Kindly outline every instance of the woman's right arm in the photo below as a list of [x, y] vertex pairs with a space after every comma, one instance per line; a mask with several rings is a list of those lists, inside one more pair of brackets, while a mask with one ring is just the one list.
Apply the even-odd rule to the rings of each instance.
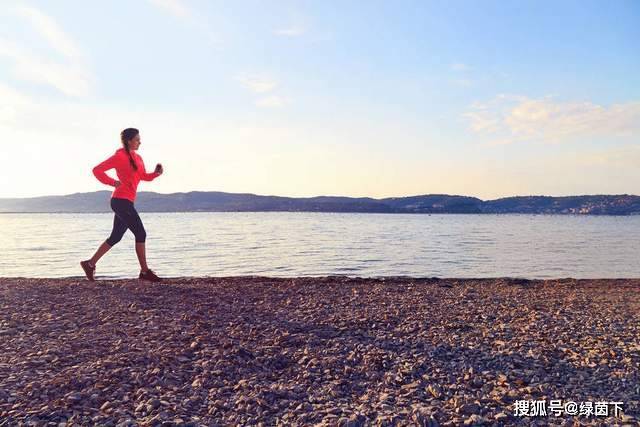
[[108, 176], [105, 172], [110, 169], [116, 167], [117, 155], [115, 154], [103, 162], [99, 164], [93, 168], [93, 173], [96, 178], [105, 185], [116, 186], [117, 180], [114, 179]]

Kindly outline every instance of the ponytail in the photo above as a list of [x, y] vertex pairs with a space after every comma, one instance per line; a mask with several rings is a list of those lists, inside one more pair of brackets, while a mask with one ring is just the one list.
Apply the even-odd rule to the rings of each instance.
[[129, 158], [130, 163], [134, 170], [137, 170], [137, 168], [136, 164], [133, 159], [131, 153], [129, 149], [128, 143], [125, 144], [125, 149]]
[[129, 147], [129, 141], [139, 133], [138, 129], [134, 128], [127, 128], [122, 131], [120, 135], [121, 137], [121, 141], [127, 153], [131, 165], [134, 170], [137, 170], [137, 166], [131, 154]]

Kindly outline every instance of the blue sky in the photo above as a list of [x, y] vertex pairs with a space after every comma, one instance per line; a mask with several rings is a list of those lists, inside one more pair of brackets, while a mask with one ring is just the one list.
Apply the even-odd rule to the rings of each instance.
[[638, 194], [640, 149], [640, 4], [636, 1], [491, 2], [417, 1], [267, 1], [141, 0], [80, 3], [72, 0], [44, 1], [7, 1], [0, 11], [0, 180], [13, 183], [0, 189], [0, 197], [23, 197], [103, 189], [89, 170], [119, 147], [119, 130], [131, 126], [141, 129], [141, 154], [149, 166], [162, 161], [166, 174], [152, 184], [142, 183], [140, 189], [164, 192], [207, 190], [291, 196], [337, 195], [382, 197], [437, 193], [462, 194], [486, 198], [530, 194]]

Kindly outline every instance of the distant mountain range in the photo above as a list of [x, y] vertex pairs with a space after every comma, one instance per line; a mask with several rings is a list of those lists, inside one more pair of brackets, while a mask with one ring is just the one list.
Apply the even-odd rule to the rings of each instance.
[[[247, 193], [197, 192], [162, 194], [151, 192], [140, 192], [136, 201], [137, 210], [148, 212], [186, 212], [219, 211], [229, 212], [262, 211], [405, 213], [435, 214], [440, 213], [473, 213], [502, 214], [511, 213], [544, 214], [629, 215], [640, 214], [640, 196], [630, 195], [590, 195], [561, 197], [541, 196], [518, 196], [484, 201], [474, 197], [435, 194], [377, 199], [328, 196], [301, 198], [256, 195]], [[64, 213], [85, 213], [111, 212], [109, 202], [111, 191], [99, 191], [58, 196], [49, 196], [29, 198], [10, 198], [0, 199], [0, 212], [29, 213]]]

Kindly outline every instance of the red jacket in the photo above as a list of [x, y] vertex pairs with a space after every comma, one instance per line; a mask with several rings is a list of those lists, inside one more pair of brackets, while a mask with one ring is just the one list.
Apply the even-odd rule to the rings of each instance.
[[115, 168], [120, 185], [113, 190], [112, 198], [123, 198], [134, 202], [136, 197], [137, 187], [140, 180], [151, 181], [160, 175], [156, 172], [150, 173], [146, 172], [143, 160], [135, 151], [130, 151], [130, 154], [137, 166], [137, 170], [133, 169], [126, 151], [124, 148], [120, 148], [113, 155], [103, 162], [93, 168], [93, 173], [98, 180], [106, 185], [115, 186], [115, 180], [106, 174], [105, 171]]

